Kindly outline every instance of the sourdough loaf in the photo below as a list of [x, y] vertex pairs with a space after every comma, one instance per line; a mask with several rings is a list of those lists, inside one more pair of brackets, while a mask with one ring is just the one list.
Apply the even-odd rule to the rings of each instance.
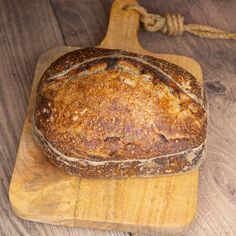
[[101, 178], [166, 175], [182, 173], [199, 166], [202, 161], [206, 136], [207, 117], [206, 102], [203, 89], [195, 77], [183, 69], [166, 61], [150, 57], [123, 51], [98, 48], [87, 48], [77, 50], [64, 55], [57, 60], [46, 70], [38, 84], [35, 108], [33, 119], [33, 136], [49, 160], [68, 173], [82, 177], [94, 177]]

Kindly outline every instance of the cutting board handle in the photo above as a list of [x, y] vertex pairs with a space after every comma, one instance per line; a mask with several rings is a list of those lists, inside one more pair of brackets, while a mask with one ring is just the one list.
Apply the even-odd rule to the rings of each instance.
[[100, 47], [110, 48], [114, 49], [114, 48], [132, 51], [137, 51], [141, 46], [139, 43], [137, 35], [138, 34], [139, 26], [139, 15], [137, 12], [130, 10], [128, 11], [123, 8], [128, 4], [138, 2], [135, 0], [115, 0], [112, 6], [112, 7], [109, 20], [108, 29], [105, 37], [103, 41], [101, 42]]

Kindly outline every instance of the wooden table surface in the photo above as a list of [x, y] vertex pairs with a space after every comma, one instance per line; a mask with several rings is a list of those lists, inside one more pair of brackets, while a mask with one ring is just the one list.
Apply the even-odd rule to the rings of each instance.
[[[8, 198], [8, 190], [21, 134], [31, 88], [35, 65], [40, 54], [50, 48], [62, 45], [73, 45], [84, 47], [98, 45], [105, 35], [112, 0], [0, 0], [0, 142], [1, 163], [0, 168], [0, 235], [76, 235], [127, 236], [131, 233], [98, 231], [54, 226], [24, 221], [15, 216], [10, 206]], [[161, 53], [172, 53], [192, 57], [201, 63], [203, 71], [210, 109], [208, 132], [208, 147], [207, 158], [200, 170], [199, 197], [199, 204], [197, 217], [190, 229], [181, 235], [187, 236], [236, 235], [236, 41], [230, 40], [217, 40], [203, 39], [187, 34], [177, 37], [164, 36], [157, 33], [149, 33], [141, 30], [139, 37], [141, 44], [147, 49]], [[180, 0], [145, 0], [139, 2], [151, 12], [179, 12], [184, 15], [186, 23], [198, 23], [207, 24], [236, 32], [235, 10], [236, 6], [236, 1], [232, 0]]]

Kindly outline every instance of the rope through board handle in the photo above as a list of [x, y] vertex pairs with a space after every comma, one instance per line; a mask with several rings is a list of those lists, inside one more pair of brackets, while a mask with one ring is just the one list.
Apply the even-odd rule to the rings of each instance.
[[176, 36], [177, 35], [181, 35], [185, 32], [188, 32], [194, 35], [198, 36], [202, 38], [221, 39], [236, 39], [236, 33], [232, 33], [215, 27], [207, 26], [199, 24], [184, 24], [184, 18], [181, 14], [177, 13], [178, 14], [172, 13], [167, 13], [163, 16], [156, 14], [150, 14], [147, 10], [137, 3], [129, 4], [124, 7], [124, 10], [133, 10], [137, 11], [140, 15], [140, 20], [146, 30], [152, 32], [160, 32], [163, 34]]

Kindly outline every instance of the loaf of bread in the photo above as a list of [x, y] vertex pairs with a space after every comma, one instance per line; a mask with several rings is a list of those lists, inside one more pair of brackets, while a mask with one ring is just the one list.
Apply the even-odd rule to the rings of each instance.
[[35, 108], [32, 121], [33, 125], [33, 136], [48, 159], [54, 164], [68, 173], [81, 177], [96, 178], [115, 178], [141, 176], [153, 176], [183, 173], [199, 166], [202, 161], [206, 136], [207, 118], [207, 105], [203, 89], [195, 77], [180, 67], [163, 60], [119, 50], [96, 48], [86, 48], [67, 53], [51, 64], [51, 66], [46, 70], [38, 84]]

